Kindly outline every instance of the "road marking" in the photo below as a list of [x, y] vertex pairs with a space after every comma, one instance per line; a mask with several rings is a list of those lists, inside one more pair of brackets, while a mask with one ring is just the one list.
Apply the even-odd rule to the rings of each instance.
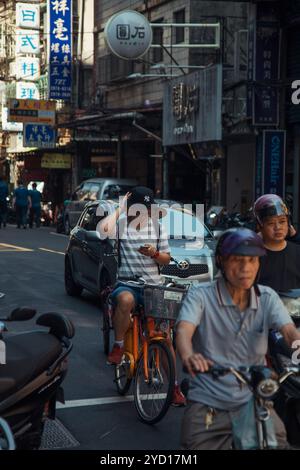
[[[27, 248], [14, 245], [4, 243], [0, 243], [0, 250], [3, 251], [19, 251], [28, 252], [32, 252], [35, 250]], [[1, 248], [3, 247], [4, 249]]]
[[68, 237], [68, 235], [60, 233], [52, 232], [49, 233], [56, 236], [67, 237]]
[[66, 254], [63, 252], [52, 250], [44, 248], [40, 248], [42, 247], [38, 248], [39, 250], [52, 253], [64, 255]]
[[[117, 403], [125, 403], [134, 401], [134, 395], [130, 395], [128, 396], [106, 397], [101, 398], [89, 399], [70, 400], [65, 402], [65, 404], [57, 403], [56, 405], [57, 409], [63, 409], [81, 407], [88, 406], [103, 405]], [[154, 399], [162, 399], [166, 397], [166, 394], [155, 394]], [[149, 399], [153, 398], [149, 395], [142, 395], [142, 398], [151, 400]]]

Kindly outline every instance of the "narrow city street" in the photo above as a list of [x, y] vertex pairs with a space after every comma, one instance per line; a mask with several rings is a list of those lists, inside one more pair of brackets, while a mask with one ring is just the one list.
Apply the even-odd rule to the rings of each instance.
[[[68, 241], [67, 236], [55, 234], [55, 229], [42, 227], [38, 229], [26, 230], [9, 226], [0, 232], [0, 255], [1, 279], [0, 291], [6, 294], [0, 301], [2, 317], [18, 306], [28, 306], [36, 308], [38, 314], [49, 312], [59, 312], [69, 317], [74, 323], [76, 330], [73, 350], [70, 355], [68, 374], [64, 383], [66, 405], [59, 408], [57, 413], [58, 423], [57, 429], [61, 430], [63, 425], [70, 434], [68, 442], [72, 442], [73, 449], [106, 450], [121, 449], [151, 449], [162, 450], [177, 449], [179, 445], [179, 436], [180, 422], [183, 410], [179, 408], [171, 408], [161, 423], [149, 427], [138, 420], [132, 400], [131, 390], [126, 398], [117, 395], [113, 381], [114, 376], [113, 367], [106, 365], [106, 358], [103, 352], [100, 327], [101, 313], [97, 298], [84, 291], [81, 298], [72, 298], [67, 296], [64, 290], [64, 254]], [[27, 330], [35, 327], [35, 319], [27, 322], [13, 323], [8, 325], [10, 332]]]

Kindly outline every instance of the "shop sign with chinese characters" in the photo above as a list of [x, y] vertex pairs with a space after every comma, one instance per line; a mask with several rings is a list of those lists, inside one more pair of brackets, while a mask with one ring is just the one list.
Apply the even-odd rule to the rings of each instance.
[[64, 169], [70, 169], [71, 167], [71, 156], [70, 154], [50, 153], [46, 153], [42, 156], [41, 163], [41, 167], [43, 168]]
[[23, 138], [24, 136], [23, 145], [25, 147], [50, 148], [54, 148], [56, 144], [56, 136], [54, 128], [50, 126], [41, 124], [30, 123], [26, 123], [24, 126]]
[[127, 10], [114, 14], [106, 24], [104, 33], [107, 45], [113, 54], [123, 59], [131, 60], [139, 58], [146, 54], [152, 43], [152, 28], [146, 17], [136, 11]]
[[182, 76], [169, 81], [165, 86], [164, 90], [163, 113], [163, 145], [168, 146], [213, 141], [217, 141], [222, 139], [221, 109], [222, 103], [222, 65], [215, 65], [215, 66]]
[[72, 0], [48, 0], [49, 35], [49, 42], [48, 46], [49, 54], [49, 75], [48, 79], [49, 87], [49, 99], [71, 100], [71, 96], [72, 48]]
[[16, 98], [19, 99], [31, 99], [38, 100], [40, 96], [38, 88], [36, 84], [30, 82], [20, 81], [16, 83]]
[[56, 105], [55, 102], [46, 100], [16, 99], [9, 99], [8, 102], [9, 113], [8, 116], [8, 121], [21, 122], [37, 122], [43, 124], [55, 124], [55, 109]]
[[16, 77], [19, 81], [19, 79], [23, 80], [34, 81], [38, 80], [40, 76], [40, 59], [36, 57], [17, 57], [16, 60]]
[[40, 5], [36, 4], [25, 3], [19, 2], [21, 3], [16, 3], [16, 27], [23, 28], [40, 29]]
[[40, 53], [40, 35], [39, 30], [35, 30], [17, 29], [16, 34], [16, 54], [32, 54], [36, 55]]

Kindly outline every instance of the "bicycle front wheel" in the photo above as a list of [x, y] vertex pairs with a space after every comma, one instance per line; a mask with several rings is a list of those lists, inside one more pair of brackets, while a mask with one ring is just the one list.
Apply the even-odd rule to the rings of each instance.
[[144, 358], [143, 353], [138, 362], [134, 383], [134, 402], [139, 417], [144, 423], [151, 424], [157, 423], [164, 417], [168, 410], [172, 400], [175, 381], [175, 371], [174, 362], [169, 347], [162, 341], [153, 341], [149, 343], [147, 364], [148, 372], [148, 381], [145, 376]]

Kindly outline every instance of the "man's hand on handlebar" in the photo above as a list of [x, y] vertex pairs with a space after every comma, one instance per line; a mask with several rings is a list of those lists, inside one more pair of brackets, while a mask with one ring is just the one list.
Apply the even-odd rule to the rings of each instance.
[[214, 363], [210, 360], [205, 358], [199, 353], [193, 353], [193, 354], [184, 359], [183, 360], [183, 366], [192, 377], [196, 377], [195, 376], [197, 372], [201, 372], [203, 373], [208, 371], [213, 364]]

